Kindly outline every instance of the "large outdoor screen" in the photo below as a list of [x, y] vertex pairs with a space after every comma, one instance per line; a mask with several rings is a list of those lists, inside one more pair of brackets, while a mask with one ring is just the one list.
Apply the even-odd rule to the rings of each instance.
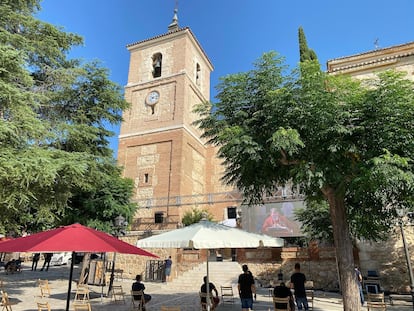
[[246, 205], [242, 205], [242, 228], [247, 231], [256, 233], [260, 233], [276, 237], [295, 237], [304, 236], [300, 229], [301, 225], [295, 218], [295, 214], [294, 213], [295, 209], [304, 208], [304, 201], [282, 201], [284, 202], [270, 203], [250, 206]]

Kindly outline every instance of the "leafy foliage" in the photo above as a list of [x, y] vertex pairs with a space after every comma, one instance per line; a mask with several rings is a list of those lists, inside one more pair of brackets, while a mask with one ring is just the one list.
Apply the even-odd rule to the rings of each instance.
[[250, 202], [260, 202], [265, 192], [274, 193], [276, 185], [282, 185], [290, 181], [300, 186], [309, 201], [320, 202], [324, 200], [328, 203], [344, 299], [344, 310], [358, 310], [357, 289], [349, 266], [353, 266], [352, 237], [363, 237], [369, 239], [378, 239], [386, 237], [396, 221], [395, 207], [401, 206], [412, 209], [414, 180], [413, 167], [414, 146], [412, 136], [414, 125], [414, 84], [401, 73], [388, 71], [362, 82], [341, 75], [330, 76], [320, 70], [318, 62], [310, 60], [301, 63], [298, 69], [286, 75], [283, 59], [273, 51], [263, 55], [255, 64], [255, 68], [247, 72], [224, 77], [218, 87], [218, 102], [211, 105], [207, 103], [198, 106], [196, 110], [202, 117], [196, 122], [204, 132], [209, 142], [219, 147], [219, 154], [226, 166], [224, 181], [235, 186], [243, 192]]
[[330, 218], [329, 207], [326, 201], [322, 200], [323, 201], [309, 201], [306, 207], [301, 209], [295, 210], [295, 218], [302, 223], [302, 232], [310, 239], [328, 243], [333, 243], [333, 237], [332, 224]]
[[[411, 206], [410, 192], [413, 185], [412, 165], [411, 160], [414, 149], [411, 130], [414, 126], [413, 85], [400, 74], [388, 71], [363, 84], [344, 76], [328, 76], [319, 70], [318, 62], [307, 62], [301, 65], [301, 76], [294, 71], [289, 75], [283, 76], [285, 68], [281, 59], [274, 51], [266, 54], [255, 64], [256, 68], [248, 72], [225, 77], [218, 87], [218, 101], [210, 110], [210, 104], [205, 103], [196, 108], [202, 117], [197, 123], [204, 131], [210, 142], [220, 147], [219, 155], [227, 166], [225, 181], [238, 187], [253, 202], [260, 202], [263, 193], [273, 191], [276, 184], [283, 184], [290, 180], [302, 187], [309, 200], [327, 199], [325, 193], [331, 188], [346, 201], [352, 236], [376, 239], [384, 237], [394, 220], [395, 213], [388, 207], [400, 204]], [[380, 172], [387, 173], [378, 178]], [[374, 87], [366, 88], [367, 83]]]
[[300, 62], [303, 62], [309, 60], [309, 61], [313, 61], [317, 60], [317, 56], [315, 52], [311, 49], [309, 49], [304, 31], [302, 27], [299, 27], [298, 32], [299, 42]]
[[119, 215], [123, 216], [130, 224], [137, 207], [135, 203], [130, 203], [130, 197], [132, 196], [134, 187], [132, 180], [120, 177], [119, 169], [114, 169], [114, 171], [104, 176], [94, 184], [94, 188], [87, 191], [78, 190], [68, 203], [70, 211], [63, 220], [66, 223], [80, 222], [92, 227], [108, 232], [112, 229], [114, 219]]
[[198, 223], [203, 217], [205, 214], [207, 217], [207, 219], [211, 221], [213, 218], [212, 214], [206, 209], [202, 209], [194, 208], [192, 210], [185, 213], [184, 214], [182, 220], [183, 225], [187, 226], [196, 223]]
[[[96, 62], [83, 63], [79, 60], [67, 58], [67, 54], [72, 47], [82, 44], [82, 38], [75, 34], [67, 33], [52, 25], [36, 19], [35, 14], [40, 8], [40, 0], [23, 1], [7, 0], [0, 3], [0, 143], [2, 147], [0, 151], [0, 164], [3, 168], [0, 173], [0, 209], [2, 216], [0, 231], [4, 232], [37, 231], [72, 220], [89, 202], [78, 202], [77, 206], [70, 206], [72, 196], [82, 197], [86, 193], [96, 193], [97, 186], [103, 186], [109, 191], [109, 182], [121, 183], [125, 195], [131, 195], [130, 187], [121, 178], [108, 145], [108, 137], [115, 135], [106, 129], [106, 125], [119, 123], [121, 119], [120, 112], [128, 106], [122, 97], [121, 88], [108, 79], [108, 72]], [[90, 221], [104, 217], [98, 213], [87, 213]], [[121, 200], [118, 204], [130, 204]]]

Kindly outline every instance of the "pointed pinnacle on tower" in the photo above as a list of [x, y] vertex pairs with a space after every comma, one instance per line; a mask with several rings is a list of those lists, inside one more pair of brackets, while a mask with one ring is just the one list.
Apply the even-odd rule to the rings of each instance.
[[168, 31], [171, 32], [175, 31], [179, 29], [178, 20], [178, 14], [177, 16], [178, 8], [178, 1], [176, 1], [176, 6], [175, 6], [173, 19], [171, 23], [168, 27]]

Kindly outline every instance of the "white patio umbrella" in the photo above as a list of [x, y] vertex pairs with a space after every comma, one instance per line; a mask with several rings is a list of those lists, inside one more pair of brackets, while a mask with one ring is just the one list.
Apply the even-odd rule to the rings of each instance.
[[[143, 248], [185, 248], [204, 249], [227, 248], [248, 248], [271, 247], [282, 247], [284, 244], [284, 239], [272, 237], [265, 235], [250, 233], [239, 229], [226, 226], [222, 224], [211, 222], [203, 218], [200, 222], [189, 226], [173, 230], [168, 232], [142, 239], [137, 241], [137, 246]], [[210, 309], [209, 290], [208, 286], [209, 282], [209, 272], [208, 255], [207, 258], [207, 297], [208, 309]]]

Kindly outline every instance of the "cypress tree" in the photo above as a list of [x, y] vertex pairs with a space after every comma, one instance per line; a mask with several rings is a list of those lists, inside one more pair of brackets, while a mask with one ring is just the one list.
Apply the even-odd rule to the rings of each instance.
[[317, 56], [315, 52], [311, 49], [308, 48], [306, 37], [304, 31], [302, 27], [299, 27], [298, 32], [299, 42], [300, 62], [305, 62], [303, 61], [309, 60], [314, 61], [312, 60], [317, 60]]

